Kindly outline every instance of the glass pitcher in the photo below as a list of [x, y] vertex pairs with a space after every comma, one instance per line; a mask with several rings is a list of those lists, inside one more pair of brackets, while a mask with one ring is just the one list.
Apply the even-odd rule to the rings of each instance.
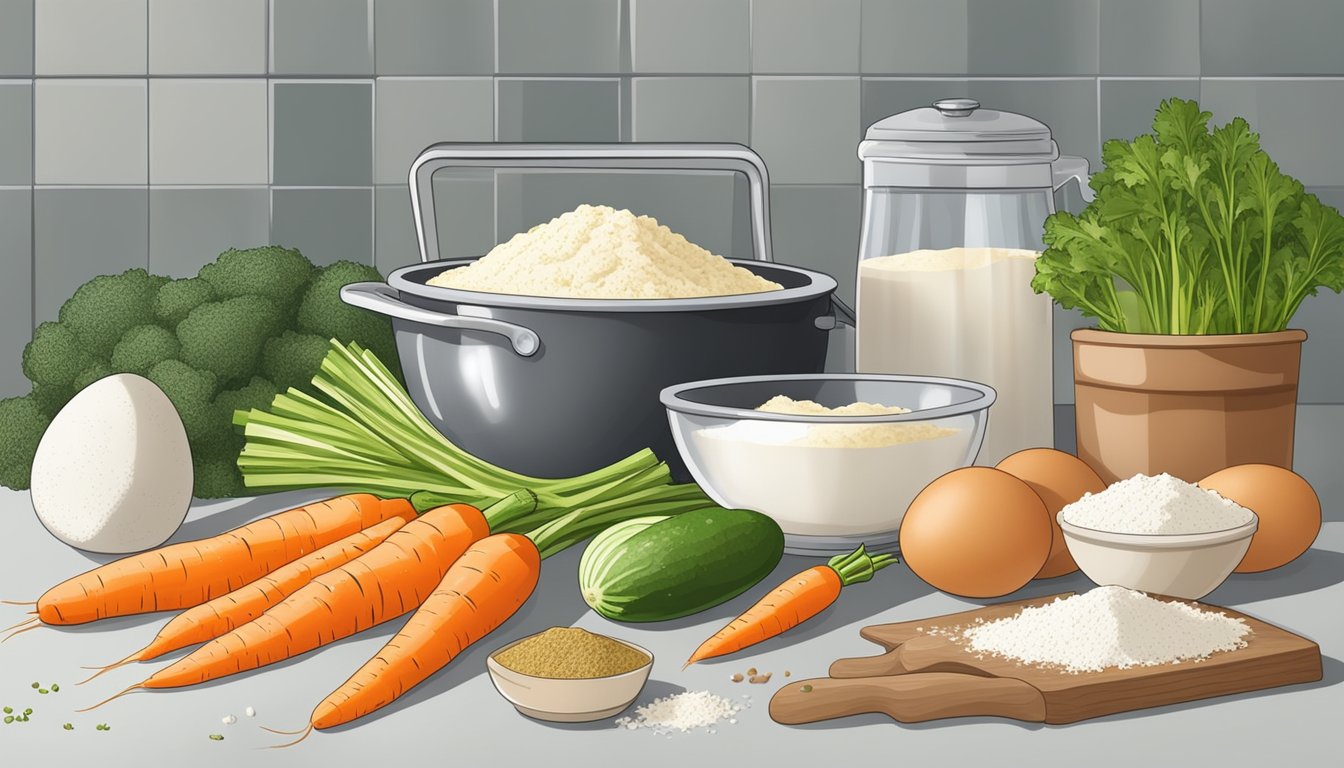
[[1019, 449], [1053, 446], [1051, 300], [1031, 290], [1035, 257], [1042, 251], [1043, 220], [1055, 210], [1053, 193], [1071, 179], [1078, 179], [1084, 199], [1091, 199], [1086, 158], [1061, 156], [1046, 124], [1022, 115], [985, 109], [972, 99], [950, 99], [883, 119], [870, 127], [857, 152], [864, 166], [865, 197], [858, 272], [857, 371], [951, 376], [989, 384], [998, 392], [977, 464], [992, 465]]

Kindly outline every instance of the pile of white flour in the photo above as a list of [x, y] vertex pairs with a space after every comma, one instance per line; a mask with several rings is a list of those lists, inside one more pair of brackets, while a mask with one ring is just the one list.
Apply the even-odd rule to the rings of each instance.
[[1251, 511], [1216, 493], [1164, 473], [1156, 476], [1139, 475], [1115, 483], [1099, 493], [1085, 495], [1079, 500], [1064, 507], [1059, 514], [1063, 520], [1073, 525], [1094, 530], [1134, 534], [1181, 534], [1202, 533], [1226, 530], [1246, 524], [1255, 516]]
[[1182, 603], [1159, 601], [1141, 592], [1115, 586], [1105, 586], [1035, 607], [1027, 607], [1012, 617], [977, 624], [964, 629], [938, 632], [966, 645], [972, 651], [1075, 673], [1201, 660], [1219, 652], [1245, 647], [1251, 630], [1244, 621]]
[[783, 287], [696, 245], [652, 218], [605, 206], [582, 205], [572, 211], [516, 235], [468, 266], [450, 269], [430, 279], [427, 284], [465, 290], [537, 296], [596, 299], [663, 299], [731, 295], [777, 290]]

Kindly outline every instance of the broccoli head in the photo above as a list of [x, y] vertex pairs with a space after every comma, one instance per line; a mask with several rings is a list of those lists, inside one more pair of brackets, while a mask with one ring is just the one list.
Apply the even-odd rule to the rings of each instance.
[[236, 410], [269, 409], [274, 398], [279, 393], [276, 385], [264, 378], [258, 376], [252, 378], [248, 384], [239, 388], [221, 391], [215, 398], [215, 402], [221, 433], [231, 437], [229, 455], [235, 457], [242, 448], [244, 443], [243, 435], [233, 426], [233, 415]]
[[364, 281], [379, 281], [383, 279], [374, 267], [349, 261], [338, 261], [320, 270], [308, 288], [299, 307], [298, 324], [301, 331], [330, 339], [334, 338], [344, 343], [357, 342], [374, 353], [393, 374], [401, 377], [391, 324], [385, 317], [344, 303], [340, 297], [340, 288], [347, 284]]
[[44, 431], [50, 423], [50, 419], [30, 394], [22, 397], [0, 400], [0, 484], [15, 490], [29, 489], [32, 462]]
[[202, 278], [187, 278], [172, 281], [161, 286], [156, 294], [153, 307], [157, 318], [167, 327], [174, 328], [196, 307], [217, 298], [214, 288]]
[[147, 377], [161, 389], [173, 404], [183, 422], [188, 438], [194, 450], [198, 444], [203, 446], [219, 439], [218, 419], [211, 404], [217, 387], [216, 375], [206, 370], [199, 370], [175, 358], [158, 363], [149, 369]]
[[63, 305], [59, 312], [59, 318], [84, 344], [87, 352], [101, 359], [109, 359], [116, 344], [130, 328], [154, 321], [153, 303], [159, 289], [170, 279], [149, 274], [145, 269], [136, 268], [117, 274], [96, 277], [82, 285]]
[[98, 380], [119, 371], [115, 371], [107, 364], [100, 361], [96, 361], [78, 375], [73, 385], [73, 389], [76, 393]]
[[257, 369], [262, 349], [267, 339], [280, 333], [284, 326], [284, 319], [274, 302], [261, 296], [241, 296], [198, 306], [177, 326], [176, 334], [181, 346], [180, 359], [193, 367], [212, 372], [218, 376], [224, 385], [245, 379]]
[[253, 295], [269, 298], [278, 307], [288, 308], [294, 305], [300, 292], [311, 276], [313, 269], [312, 264], [296, 250], [275, 246], [267, 246], [245, 250], [230, 249], [221, 254], [215, 262], [202, 267], [198, 276], [212, 287], [219, 298], [225, 299]]
[[241, 474], [236, 465], [235, 459], [224, 456], [212, 456], [206, 455], [198, 457], [193, 454], [193, 496], [202, 499], [222, 498], [236, 496], [245, 493]]
[[[39, 383], [34, 383], [29, 395], [42, 413], [50, 417], [54, 417], [74, 395], [75, 391], [73, 386], [52, 385]], [[80, 380], [77, 374], [76, 382]]]
[[172, 332], [158, 325], [146, 324], [131, 328], [114, 347], [110, 362], [111, 368], [119, 372], [129, 372], [143, 375], [157, 363], [178, 357], [180, 346], [176, 336]]
[[282, 392], [292, 387], [311, 391], [311, 381], [331, 347], [327, 339], [316, 335], [285, 331], [282, 335], [268, 340], [263, 348], [261, 366], [261, 371]]
[[22, 357], [22, 370], [30, 381], [48, 388], [52, 391], [70, 389], [77, 376], [96, 359], [68, 324], [57, 322], [44, 322], [37, 327], [30, 342], [26, 345]]

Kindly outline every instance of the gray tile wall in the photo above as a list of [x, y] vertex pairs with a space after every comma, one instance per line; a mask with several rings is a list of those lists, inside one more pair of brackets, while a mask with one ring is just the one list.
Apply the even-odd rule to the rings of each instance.
[[[1157, 101], [1171, 95], [1199, 98], [1221, 121], [1236, 113], [1249, 118], [1278, 162], [1334, 205], [1344, 205], [1344, 161], [1333, 128], [1344, 122], [1344, 50], [1333, 37], [1344, 24], [1344, 5], [1326, 0], [691, 0], [0, 0], [0, 246], [6, 277], [0, 291], [0, 397], [23, 391], [15, 363], [34, 323], [51, 317], [72, 288], [94, 274], [138, 266], [173, 275], [189, 274], [223, 248], [275, 241], [299, 246], [318, 263], [351, 257], [388, 270], [416, 259], [404, 176], [411, 158], [431, 141], [738, 141], [751, 144], [771, 167], [777, 258], [834, 272], [849, 298], [862, 200], [855, 144], [873, 120], [947, 96], [968, 95], [996, 108], [1025, 112], [1050, 123], [1063, 151], [1097, 160], [1102, 140], [1145, 132]], [[747, 240], [721, 217], [742, 205], [742, 189], [690, 178], [646, 189], [633, 179], [602, 190], [582, 178], [464, 175], [439, 182], [446, 255], [469, 255], [581, 196], [644, 201], [654, 214], [734, 256]], [[1306, 405], [1344, 404], [1344, 299], [1328, 293], [1310, 300], [1296, 322], [1310, 332], [1301, 395]], [[1067, 333], [1081, 319], [1060, 311], [1056, 402], [1072, 401]]]

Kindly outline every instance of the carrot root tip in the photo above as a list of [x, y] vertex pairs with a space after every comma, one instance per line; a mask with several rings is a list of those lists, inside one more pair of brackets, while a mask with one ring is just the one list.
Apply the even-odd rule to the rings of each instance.
[[105, 673], [121, 667], [136, 660], [134, 654], [119, 661], [100, 667], [82, 667], [83, 669], [96, 670], [94, 674], [79, 682], [75, 685], [82, 685], [93, 680]]
[[300, 731], [288, 732], [262, 727], [264, 730], [283, 735], [293, 735], [297, 733], [303, 734], [298, 739], [285, 743], [271, 746], [270, 749], [279, 749], [291, 747], [303, 741], [311, 735], [313, 728], [311, 724]]
[[33, 624], [33, 623], [38, 621], [38, 618], [31, 617], [21, 621], [2, 630], [0, 632], [6, 632]]
[[296, 735], [304, 733], [311, 729], [311, 725], [307, 726], [307, 727], [292, 731], [275, 729], [265, 726], [258, 726], [261, 730], [280, 735]]
[[87, 712], [100, 707], [120, 697], [133, 692], [144, 689], [142, 685], [137, 684], [128, 687], [120, 692], [98, 703], [86, 708], [76, 710], [76, 712], [82, 713]]
[[22, 622], [14, 627], [8, 628], [13, 630], [0, 641], [0, 643], [5, 642], [20, 634], [44, 627], [41, 623], [37, 623], [37, 619], [31, 619], [26, 622]]
[[0, 600], [0, 604], [20, 606], [36, 606], [38, 601], [22, 601]]

